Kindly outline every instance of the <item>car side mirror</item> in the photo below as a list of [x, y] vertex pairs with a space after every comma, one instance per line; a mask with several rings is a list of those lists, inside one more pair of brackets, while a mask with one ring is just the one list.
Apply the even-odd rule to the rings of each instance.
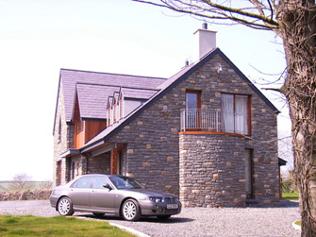
[[103, 187], [109, 189], [110, 192], [112, 189], [112, 187], [108, 184], [104, 184]]

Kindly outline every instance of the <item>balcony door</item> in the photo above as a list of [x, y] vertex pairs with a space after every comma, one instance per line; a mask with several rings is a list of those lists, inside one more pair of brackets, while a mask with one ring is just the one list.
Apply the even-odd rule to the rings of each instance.
[[201, 91], [193, 90], [187, 90], [186, 93], [186, 128], [191, 129], [200, 129], [201, 125]]

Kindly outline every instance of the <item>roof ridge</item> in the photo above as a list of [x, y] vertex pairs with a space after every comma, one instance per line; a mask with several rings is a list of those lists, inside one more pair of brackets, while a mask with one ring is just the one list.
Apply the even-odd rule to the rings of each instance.
[[155, 89], [147, 88], [139, 87], [123, 86], [112, 85], [104, 84], [95, 83], [81, 82], [76, 82], [76, 85], [80, 84], [85, 85], [99, 86], [110, 87], [121, 88], [125, 89], [129, 89], [146, 90], [155, 91], [159, 91], [159, 89]]
[[102, 72], [93, 71], [87, 70], [71, 69], [64, 68], [60, 68], [60, 71], [67, 71], [82, 72], [91, 73], [100, 74], [113, 75], [124, 76], [137, 77], [151, 79], [161, 79], [166, 80], [169, 79], [164, 77], [148, 76], [138, 75], [128, 74], [118, 73]]

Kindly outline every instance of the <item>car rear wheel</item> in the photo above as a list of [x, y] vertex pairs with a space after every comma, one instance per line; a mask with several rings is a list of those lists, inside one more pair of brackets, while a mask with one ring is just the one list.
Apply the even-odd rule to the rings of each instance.
[[123, 218], [128, 221], [137, 221], [140, 217], [140, 209], [138, 204], [137, 201], [136, 201], [132, 199], [128, 199], [123, 203], [122, 207], [121, 212]]
[[94, 213], [93, 214], [95, 217], [100, 218], [104, 217], [105, 213], [92, 212]]
[[170, 215], [161, 215], [156, 217], [161, 220], [166, 220], [170, 218], [172, 216]]
[[73, 215], [74, 211], [73, 209], [73, 205], [71, 199], [67, 197], [62, 197], [59, 201], [57, 207], [57, 211], [58, 211], [60, 215], [67, 216]]

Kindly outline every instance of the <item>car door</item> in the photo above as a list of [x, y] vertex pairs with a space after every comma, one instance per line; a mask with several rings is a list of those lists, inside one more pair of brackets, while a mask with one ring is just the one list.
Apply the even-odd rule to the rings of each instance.
[[116, 208], [114, 206], [114, 201], [117, 195], [117, 191], [113, 189], [109, 189], [104, 187], [106, 184], [110, 185], [109, 181], [108, 180], [105, 176], [98, 176], [93, 179], [93, 183], [91, 193], [91, 199], [90, 197], [91, 203], [91, 207], [94, 211], [98, 211], [108, 213], [113, 213], [117, 212]]
[[75, 210], [89, 210], [90, 208], [90, 199], [92, 183], [93, 179], [90, 177], [81, 177], [70, 186], [70, 190], [69, 195], [73, 203], [73, 206]]

